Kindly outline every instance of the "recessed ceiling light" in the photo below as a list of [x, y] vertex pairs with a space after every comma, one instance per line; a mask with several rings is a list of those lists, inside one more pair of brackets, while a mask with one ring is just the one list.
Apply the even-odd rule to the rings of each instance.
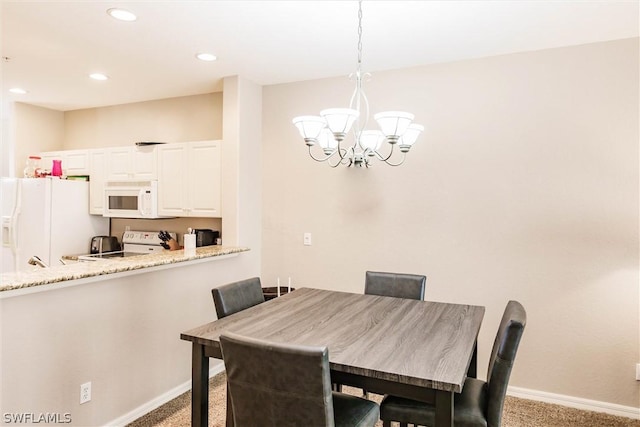
[[107, 10], [107, 13], [114, 18], [123, 21], [131, 22], [137, 20], [137, 16], [131, 12], [127, 10], [118, 8], [112, 8]]
[[101, 81], [108, 80], [109, 77], [104, 74], [100, 73], [93, 73], [89, 75], [89, 77], [95, 80], [99, 80]]
[[209, 53], [200, 53], [196, 55], [197, 58], [203, 61], [214, 61], [218, 58], [214, 55]]
[[15, 87], [17, 88], [13, 88], [9, 89], [9, 93], [10, 92], [14, 94], [26, 94], [29, 92], [24, 89], [20, 88]]

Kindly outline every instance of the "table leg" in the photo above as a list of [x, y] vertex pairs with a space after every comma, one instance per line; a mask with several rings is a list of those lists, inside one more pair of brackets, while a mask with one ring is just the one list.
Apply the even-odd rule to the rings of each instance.
[[435, 427], [453, 427], [454, 405], [454, 393], [440, 390], [437, 389], [435, 399]]
[[467, 377], [473, 378], [477, 378], [477, 339], [474, 344], [474, 348], [469, 368], [467, 373]]
[[192, 427], [208, 427], [208, 395], [209, 383], [208, 379], [209, 365], [209, 358], [204, 355], [204, 346], [194, 342], [192, 348], [192, 394], [191, 415]]

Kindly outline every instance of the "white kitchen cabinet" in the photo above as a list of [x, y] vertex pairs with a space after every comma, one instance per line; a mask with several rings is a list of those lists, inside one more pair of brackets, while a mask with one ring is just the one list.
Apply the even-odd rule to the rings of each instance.
[[40, 153], [41, 160], [40, 165], [41, 169], [51, 172], [53, 160], [61, 160], [61, 164], [64, 175], [70, 176], [77, 175], [89, 175], [89, 150], [83, 149], [76, 150], [69, 150], [46, 152]]
[[104, 184], [106, 176], [106, 149], [93, 149], [89, 151], [90, 198], [90, 206], [89, 208], [90, 214], [102, 215], [104, 206]]
[[140, 146], [129, 146], [108, 148], [106, 152], [106, 180], [130, 180], [134, 179], [145, 180], [150, 180], [157, 179], [157, 158], [156, 145]]
[[160, 215], [183, 217], [221, 217], [221, 147], [222, 141], [199, 141], [197, 142], [175, 143], [158, 146], [158, 211]]

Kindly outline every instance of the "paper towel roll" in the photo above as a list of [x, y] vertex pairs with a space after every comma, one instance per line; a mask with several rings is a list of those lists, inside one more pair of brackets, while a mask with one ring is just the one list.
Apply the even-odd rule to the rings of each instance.
[[196, 246], [196, 234], [185, 234], [184, 237], [184, 249], [187, 250], [195, 250]]

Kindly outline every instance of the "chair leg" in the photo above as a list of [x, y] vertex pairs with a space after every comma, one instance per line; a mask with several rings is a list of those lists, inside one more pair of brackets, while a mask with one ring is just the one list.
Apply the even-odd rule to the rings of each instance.
[[338, 392], [342, 392], [342, 384], [334, 383], [333, 382], [332, 387], [333, 391]]
[[227, 383], [226, 404], [226, 421], [225, 423], [226, 427], [234, 427], [233, 412], [232, 407], [229, 390], [228, 384]]
[[383, 427], [391, 427], [391, 421], [385, 420], [383, 420]]

